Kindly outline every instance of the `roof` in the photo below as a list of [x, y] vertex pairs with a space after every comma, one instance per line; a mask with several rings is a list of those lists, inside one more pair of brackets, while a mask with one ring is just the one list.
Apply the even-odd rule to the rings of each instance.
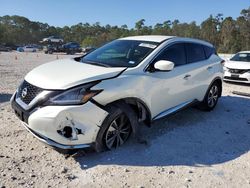
[[156, 35], [144, 35], [142, 36], [135, 36], [127, 37], [119, 39], [120, 40], [135, 40], [144, 41], [155, 42], [159, 42], [159, 43], [171, 38], [174, 38], [174, 36], [170, 36]]
[[160, 43], [166, 40], [171, 39], [175, 39], [179, 41], [188, 42], [194, 42], [209, 46], [214, 46], [210, 43], [202, 40], [191, 38], [180, 37], [172, 36], [156, 35], [144, 35], [140, 36], [132, 36], [119, 39], [120, 40], [136, 40], [141, 41], [156, 42]]

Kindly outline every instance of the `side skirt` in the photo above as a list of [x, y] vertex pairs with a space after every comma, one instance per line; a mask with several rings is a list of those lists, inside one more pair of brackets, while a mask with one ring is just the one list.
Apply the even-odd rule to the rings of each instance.
[[183, 109], [198, 103], [200, 101], [196, 100], [190, 100], [192, 101], [188, 101], [176, 106], [166, 110], [155, 116], [152, 120], [152, 121], [157, 120], [164, 117], [178, 112]]

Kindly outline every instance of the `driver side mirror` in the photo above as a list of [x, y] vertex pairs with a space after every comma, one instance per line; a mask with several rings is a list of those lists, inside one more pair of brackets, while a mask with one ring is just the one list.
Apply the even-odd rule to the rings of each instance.
[[174, 63], [170, 61], [164, 60], [160, 60], [158, 61], [154, 64], [154, 66], [155, 70], [162, 71], [169, 71], [173, 70], [174, 67]]

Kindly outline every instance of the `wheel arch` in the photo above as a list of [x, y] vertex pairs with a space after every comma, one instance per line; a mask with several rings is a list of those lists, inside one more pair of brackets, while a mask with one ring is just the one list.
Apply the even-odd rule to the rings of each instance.
[[223, 89], [222, 84], [222, 79], [220, 79], [222, 78], [218, 79], [217, 78], [216, 83], [217, 81], [220, 87], [219, 97], [223, 96], [222, 95], [222, 87]]
[[149, 126], [151, 125], [151, 112], [148, 107], [146, 103], [140, 99], [135, 97], [130, 97], [126, 98], [123, 98], [112, 102], [104, 106], [104, 108], [109, 106], [112, 105], [119, 103], [125, 103], [127, 104], [133, 109], [137, 116], [138, 120], [138, 122], [142, 122]]
[[219, 97], [221, 97], [222, 93], [222, 78], [220, 77], [215, 77], [210, 84], [203, 99], [203, 101], [206, 95], [209, 91], [209, 89], [214, 83], [218, 83], [220, 91], [219, 92]]

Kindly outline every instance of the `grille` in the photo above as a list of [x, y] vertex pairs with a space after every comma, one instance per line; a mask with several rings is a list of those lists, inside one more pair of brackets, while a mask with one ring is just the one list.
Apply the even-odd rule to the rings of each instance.
[[249, 80], [245, 78], [233, 77], [226, 77], [228, 76], [224, 77], [225, 79], [232, 80], [246, 81], [247, 81]]
[[26, 81], [24, 81], [19, 88], [18, 91], [17, 97], [21, 99], [24, 103], [28, 105], [37, 95], [43, 91], [44, 90], [40, 88], [32, 85]]
[[230, 73], [243, 74], [249, 71], [250, 70], [242, 69], [229, 69], [229, 71]]

